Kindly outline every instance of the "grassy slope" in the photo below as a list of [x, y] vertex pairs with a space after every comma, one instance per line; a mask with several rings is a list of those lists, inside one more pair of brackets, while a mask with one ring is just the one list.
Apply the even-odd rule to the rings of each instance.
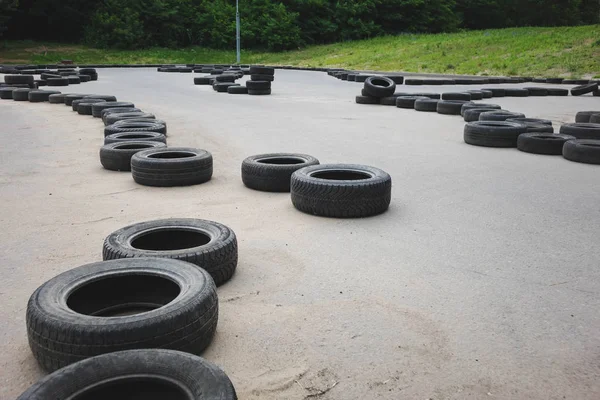
[[[390, 36], [367, 40], [308, 47], [302, 50], [278, 53], [242, 52], [242, 62], [306, 66], [344, 67], [350, 69], [493, 75], [526, 75], [537, 76], [600, 77], [600, 24], [591, 26], [548, 28], [521, 28], [464, 32], [451, 34]], [[72, 59], [79, 63], [231, 63], [235, 58], [234, 52], [192, 48], [178, 50], [166, 49], [153, 49], [134, 51], [101, 50], [82, 47], [21, 41], [6, 43], [4, 48], [0, 48], [0, 62], [33, 63], [50, 63], [66, 59]]]

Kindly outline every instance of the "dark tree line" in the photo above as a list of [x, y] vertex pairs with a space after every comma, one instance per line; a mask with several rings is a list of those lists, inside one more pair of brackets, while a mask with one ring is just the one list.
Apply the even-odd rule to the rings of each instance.
[[[449, 32], [461, 29], [480, 29], [525, 26], [555, 26], [600, 23], [600, 0], [278, 0], [239, 0], [242, 23], [242, 42], [244, 47], [277, 50], [293, 49], [309, 44], [317, 44], [366, 38], [387, 34], [427, 32]], [[126, 48], [139, 48], [155, 46], [168, 47], [195, 45], [217, 48], [233, 48], [235, 41], [235, 0], [103, 0], [91, 1], [69, 0], [0, 0], [0, 35], [16, 39], [39, 39], [66, 42], [80, 42], [101, 47]]]

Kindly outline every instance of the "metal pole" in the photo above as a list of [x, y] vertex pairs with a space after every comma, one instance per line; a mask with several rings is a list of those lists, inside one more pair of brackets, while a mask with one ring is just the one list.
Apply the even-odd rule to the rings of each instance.
[[240, 64], [241, 55], [240, 52], [240, 22], [239, 5], [238, 0], [236, 0], [236, 46], [237, 64]]

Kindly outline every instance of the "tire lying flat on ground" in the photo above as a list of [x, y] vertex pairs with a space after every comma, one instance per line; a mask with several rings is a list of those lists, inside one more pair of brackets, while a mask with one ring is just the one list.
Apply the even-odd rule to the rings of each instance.
[[529, 132], [519, 135], [517, 142], [517, 148], [522, 151], [535, 154], [558, 155], [562, 155], [563, 149], [563, 145], [569, 140], [574, 140], [575, 137], [568, 135], [556, 134], [534, 133]]
[[245, 86], [240, 86], [242, 85], [238, 86], [231, 86], [227, 88], [227, 93], [232, 94], [248, 94], [248, 88]]
[[376, 168], [362, 165], [344, 164], [330, 164], [328, 165], [316, 165], [300, 169], [293, 173], [291, 181], [291, 197], [294, 207], [303, 212], [314, 215], [341, 218], [349, 218], [366, 217], [383, 213], [388, 209], [391, 199], [392, 180], [388, 173]]
[[289, 192], [291, 177], [296, 170], [313, 165], [318, 165], [319, 161], [316, 158], [309, 155], [292, 153], [273, 153], [251, 156], [242, 161], [241, 172], [242, 180], [245, 186], [249, 188], [261, 191], [274, 192]]
[[581, 111], [576, 114], [575, 121], [577, 123], [586, 123], [590, 122], [591, 115], [598, 113], [600, 113], [600, 109], [596, 111]]
[[414, 108], [416, 111], [431, 112], [436, 112], [437, 110], [437, 105], [440, 100], [427, 98], [425, 99], [419, 99], [415, 100], [414, 104]]
[[525, 118], [525, 115], [521, 113], [512, 112], [504, 110], [500, 110], [496, 111], [490, 111], [480, 114], [479, 121], [504, 121], [508, 119], [521, 118]]
[[470, 108], [463, 111], [461, 108], [461, 114], [462, 112], [464, 121], [469, 122], [479, 121], [479, 116], [484, 112], [497, 110], [498, 109], [482, 108]]
[[152, 149], [136, 153], [132, 158], [131, 163], [132, 174], [133, 178], [137, 183], [148, 186], [160, 186], [164, 187], [175, 186], [183, 186], [199, 184], [209, 181], [213, 173], [213, 159], [211, 153], [204, 150], [182, 147], [175, 147], [164, 149]]
[[158, 258], [134, 258], [88, 264], [73, 269], [59, 275], [40, 286], [30, 297], [27, 307], [26, 316], [29, 344], [35, 358], [46, 371], [53, 371], [78, 361], [101, 354], [131, 349], [164, 347], [198, 354], [212, 342], [218, 319], [218, 301], [214, 283], [209, 274], [193, 265], [181, 261]]
[[12, 99], [15, 101], [28, 101], [28, 96], [29, 92], [33, 89], [18, 88], [20, 89], [14, 89], [12, 92]]
[[154, 114], [149, 113], [137, 112], [124, 113], [118, 113], [111, 115], [109, 115], [104, 119], [105, 125], [111, 125], [119, 121], [133, 119], [133, 118], [138, 119], [155, 120], [156, 118]]
[[425, 100], [430, 98], [423, 96], [400, 96], [396, 98], [396, 108], [414, 109], [414, 105], [417, 100]]
[[143, 141], [152, 141], [164, 143], [166, 144], [166, 136], [160, 133], [156, 132], [124, 132], [105, 136], [104, 144], [108, 144], [120, 142]]
[[167, 129], [165, 125], [155, 122], [157, 120], [137, 121], [126, 120], [120, 121], [114, 124], [105, 126], [104, 131], [105, 136], [111, 135], [116, 133], [129, 132], [157, 132], [166, 135]]
[[112, 399], [121, 400], [126, 399], [163, 400], [237, 400], [236, 392], [229, 378], [220, 368], [200, 357], [179, 351], [156, 349], [122, 351], [94, 357], [68, 366], [45, 377], [25, 391], [17, 400], [80, 399]]
[[439, 114], [450, 115], [460, 115], [463, 105], [470, 103], [470, 101], [462, 100], [440, 100], [437, 105], [437, 110], [436, 110]]
[[24, 84], [33, 85], [34, 81], [34, 76], [32, 75], [5, 75], [4, 78], [4, 82], [7, 84]]
[[461, 108], [461, 116], [465, 117], [464, 116], [466, 110], [476, 108], [483, 108], [500, 110], [501, 106], [496, 104], [484, 103], [473, 103], [469, 102], [471, 103], [465, 103]]
[[50, 95], [61, 94], [61, 92], [57, 91], [34, 90], [31, 90], [28, 94], [28, 98], [30, 102], [44, 102], [49, 101], [49, 99]]
[[125, 113], [138, 112], [142, 112], [142, 110], [134, 107], [135, 108], [110, 108], [102, 110], [101, 115], [103, 122], [106, 122], [106, 119], [109, 114]]
[[578, 139], [576, 140], [571, 140], [566, 142], [563, 147], [563, 157], [568, 160], [582, 163], [595, 164], [600, 164], [600, 140], [582, 139]]
[[526, 126], [518, 123], [502, 121], [475, 121], [466, 124], [464, 130], [464, 139], [465, 143], [478, 146], [491, 147], [517, 147], [517, 142], [518, 136], [526, 132]]
[[237, 265], [238, 255], [236, 234], [229, 228], [216, 222], [197, 219], [180, 219], [174, 218], [139, 223], [127, 226], [112, 233], [105, 239], [103, 247], [103, 259], [108, 260], [121, 258], [154, 257], [169, 258], [189, 262], [208, 272], [212, 277], [217, 286], [223, 284], [233, 276]]
[[377, 97], [369, 96], [356, 96], [354, 101], [358, 104], [380, 104], [381, 99]]
[[131, 158], [135, 153], [152, 148], [166, 148], [166, 144], [159, 141], [120, 141], [106, 144], [100, 148], [100, 160], [103, 167], [108, 170], [119, 171], [131, 171]]
[[588, 123], [574, 123], [572, 124], [563, 124], [560, 128], [560, 133], [574, 136], [578, 139], [600, 139], [600, 124]]
[[110, 108], [135, 108], [135, 104], [128, 102], [126, 102], [106, 101], [105, 103], [96, 105], [92, 107], [92, 115], [97, 118], [101, 117], [102, 110]]
[[92, 108], [94, 104], [102, 103], [106, 101], [102, 99], [91, 99], [86, 98], [82, 99], [73, 101], [73, 105], [72, 106], [74, 110], [78, 112], [78, 114], [83, 115], [92, 115]]

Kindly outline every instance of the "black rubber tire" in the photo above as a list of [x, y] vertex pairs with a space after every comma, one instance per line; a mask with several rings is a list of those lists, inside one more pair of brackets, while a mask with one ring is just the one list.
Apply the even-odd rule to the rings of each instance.
[[211, 81], [214, 79], [207, 77], [195, 77], [194, 80], [194, 84], [197, 85], [212, 85]]
[[427, 98], [425, 99], [417, 99], [414, 104], [414, 108], [416, 111], [431, 112], [436, 112], [437, 110], [437, 105], [440, 100]]
[[82, 99], [90, 95], [86, 94], [66, 94], [64, 100], [64, 104], [67, 106], [72, 106], [72, 103], [73, 101]]
[[74, 101], [73, 106], [80, 115], [92, 115], [92, 108], [93, 104], [97, 104], [100, 103], [105, 102], [105, 100], [99, 99], [91, 99], [85, 98], [83, 99]]
[[[237, 240], [234, 232], [226, 226], [216, 222], [197, 219], [179, 219], [173, 218], [137, 223], [120, 229], [110, 234], [105, 240], [103, 246], [103, 260], [123, 258], [152, 257], [168, 258], [192, 263], [209, 273], [218, 287], [230, 279], [233, 275], [237, 266], [238, 258]], [[155, 250], [134, 247], [139, 237], [157, 234], [159, 240], [144, 245], [145, 248], [151, 247]], [[194, 232], [201, 235], [202, 241], [180, 240], [182, 233]], [[169, 232], [168, 237], [164, 237], [164, 232]]]
[[494, 111], [498, 109], [480, 108], [470, 108], [472, 109], [468, 109], [463, 112], [461, 111], [463, 115], [462, 115], [465, 122], [470, 122], [479, 121], [479, 117], [481, 113], [489, 111]]
[[49, 79], [50, 78], [61, 78], [61, 76], [55, 73], [41, 73], [40, 75], [40, 79], [45, 80]]
[[234, 83], [237, 78], [237, 76], [232, 74], [220, 74], [222, 75], [218, 75], [214, 78], [215, 82], [222, 83]]
[[250, 75], [274, 75], [275, 72], [274, 68], [257, 66], [251, 66], [249, 71]]
[[495, 97], [493, 96], [493, 92], [489, 90], [481, 89], [483, 90], [479, 90], [482, 92], [484, 100], [485, 99]]
[[101, 117], [104, 123], [109, 114], [125, 113], [138, 112], [143, 112], [141, 109], [137, 108], [133, 107], [135, 108], [112, 108], [104, 109], [101, 113]]
[[471, 101], [472, 99], [471, 93], [461, 92], [449, 92], [445, 93], [441, 93], [441, 98], [444, 100], [456, 100], [467, 101]]
[[440, 100], [437, 105], [437, 113], [447, 115], [460, 115], [462, 107], [465, 104], [470, 103], [470, 101], [462, 100]]
[[250, 90], [266, 90], [271, 89], [271, 82], [267, 81], [248, 81], [246, 82], [246, 86], [250, 92]]
[[[151, 348], [168, 348], [198, 354], [210, 344], [216, 329], [218, 318], [218, 302], [215, 285], [209, 274], [193, 265], [176, 260], [156, 258], [129, 258], [105, 262], [98, 262], [77, 267], [59, 275], [40, 286], [31, 296], [27, 305], [26, 319], [29, 344], [35, 358], [45, 370], [52, 371], [93, 356], [124, 350]], [[154, 309], [132, 315], [112, 316], [106, 313], [122, 311], [127, 308]]]
[[316, 158], [309, 155], [292, 153], [271, 153], [251, 156], [242, 161], [241, 172], [242, 181], [246, 187], [256, 190], [270, 192], [289, 192], [291, 177], [296, 170], [313, 165], [318, 165], [319, 161]]
[[149, 150], [137, 153], [132, 158], [132, 174], [133, 178], [137, 183], [148, 186], [158, 186], [162, 187], [179, 186], [185, 186], [199, 184], [209, 181], [213, 173], [213, 159], [211, 153], [204, 150], [182, 147], [170, 147], [166, 149], [161, 149]]
[[0, 87], [0, 99], [4, 99], [11, 100], [13, 99], [12, 94], [16, 87]]
[[500, 110], [501, 106], [496, 104], [486, 103], [466, 103], [462, 105], [461, 110], [461, 116], [463, 116], [464, 117], [466, 110], [477, 108], [485, 108], [493, 110]]
[[221, 69], [213, 69], [210, 71], [210, 75], [217, 76], [215, 75], [219, 75], [223, 73], [223, 70]]
[[430, 93], [424, 92], [422, 93], [418, 93], [406, 94], [404, 95], [408, 96], [427, 97], [431, 99], [441, 99], [441, 94], [437, 93]]
[[81, 81], [81, 83], [83, 83], [91, 81], [91, 76], [87, 75], [79, 75], [79, 77]]
[[534, 96], [546, 96], [548, 95], [548, 91], [547, 88], [533, 87], [525, 87], [524, 89], [528, 90], [528, 95], [533, 97]]
[[405, 79], [404, 84], [407, 85], [424, 85], [424, 80], [420, 79]]
[[562, 155], [563, 146], [566, 141], [575, 139], [575, 137], [568, 135], [557, 134], [537, 133], [530, 132], [519, 135], [517, 142], [517, 147], [520, 151], [537, 154], [554, 155]]
[[396, 98], [396, 107], [399, 108], [410, 109], [414, 109], [414, 105], [417, 99], [418, 100], [422, 100], [429, 99], [428, 97], [422, 96], [400, 96]]
[[548, 96], [567, 96], [569, 95], [569, 91], [567, 89], [555, 88], [547, 88]]
[[4, 81], [5, 83], [10, 85], [15, 84], [25, 84], [32, 85], [34, 82], [34, 76], [32, 75], [5, 75], [4, 77]]
[[476, 90], [467, 90], [466, 93], [470, 94], [471, 98], [471, 100], [482, 100], [484, 97], [484, 95], [482, 91]]
[[398, 75], [386, 75], [386, 77], [390, 79], [395, 83], [398, 85], [399, 85], [403, 84], [404, 80], [404, 76]]
[[113, 124], [113, 125], [118, 126], [130, 126], [130, 124], [140, 122], [144, 123], [151, 122], [167, 127], [167, 123], [164, 120], [154, 119], [149, 120], [144, 118], [130, 118], [130, 119], [118, 121]]
[[106, 136], [117, 133], [126, 132], [157, 132], [166, 135], [167, 129], [165, 125], [157, 123], [153, 120], [149, 120], [142, 122], [134, 122], [125, 120], [127, 121], [120, 121], [117, 123], [111, 125], [105, 126], [104, 131], [104, 135]]
[[274, 81], [274, 76], [272, 75], [254, 74], [249, 76], [252, 81], [270, 81], [270, 82]]
[[596, 111], [581, 111], [576, 114], [575, 121], [577, 123], [589, 123], [590, 121], [591, 115], [598, 113], [600, 113], [600, 109]]
[[[254, 89], [248, 89], [248, 94], [251, 95], [271, 95], [271, 89], [260, 90]], [[247, 83], [250, 82], [249, 80]]]
[[[105, 103], [105, 100], [101, 99], [83, 98], [85, 99], [81, 99], [75, 100], [73, 101], [71, 106], [73, 111], [78, 112], [80, 103], [81, 104], [90, 104]], [[90, 113], [90, 114], [87, 115], [91, 115], [91, 109], [91, 107], [89, 111]]]
[[47, 86], [47, 82], [43, 80], [35, 80], [34, 82], [34, 86], [37, 88], [45, 86]]
[[478, 146], [491, 147], [516, 147], [518, 136], [526, 132], [526, 126], [521, 124], [503, 121], [478, 121], [466, 123], [464, 130], [464, 139], [465, 143]]
[[373, 76], [366, 79], [364, 83], [364, 88], [366, 92], [369, 96], [382, 98], [383, 97], [388, 97], [393, 95], [396, 89], [396, 83], [389, 78], [380, 76]]
[[70, 79], [62, 77], [64, 78], [48, 78], [47, 80], [48, 86], [55, 86], [53, 87], [60, 86], [68, 86], [69, 84], [69, 80]]
[[574, 96], [578, 96], [596, 91], [599, 87], [598, 83], [588, 83], [588, 84], [577, 86], [572, 88], [570, 92]]
[[69, 84], [80, 84], [81, 82], [81, 80], [79, 76], [75, 76], [71, 75], [65, 77], [68, 79]]
[[93, 95], [88, 95], [83, 98], [89, 98], [102, 99], [108, 102], [116, 102], [117, 100], [116, 96], [112, 95], [107, 95], [91, 94]]
[[[191, 400], [237, 400], [235, 389], [229, 378], [220, 368], [200, 357], [179, 351], [156, 349], [122, 351], [98, 356], [75, 363], [44, 377], [19, 396], [17, 400], [39, 400], [84, 398], [111, 399], [135, 399], [156, 400], [181, 398], [180, 392], [171, 388], [180, 387], [191, 396], [183, 396]], [[131, 377], [147, 377], [140, 380]]]
[[381, 99], [377, 97], [369, 96], [356, 96], [354, 101], [358, 104], [380, 104]]
[[505, 90], [505, 96], [508, 97], [528, 97], [530, 92], [526, 89], [518, 88], [508, 88], [506, 89]]
[[232, 86], [241, 86], [238, 84], [229, 82], [225, 82], [223, 83], [215, 83], [213, 86], [216, 91], [220, 93], [227, 93], [227, 89]]
[[396, 104], [396, 100], [398, 96], [394, 95], [392, 96], [380, 98], [374, 98], [379, 100], [378, 104], [384, 105], [395, 106]]
[[151, 141], [165, 143], [166, 145], [166, 136], [160, 133], [156, 132], [123, 132], [105, 136], [104, 141], [104, 145], [108, 144], [121, 142], [142, 141]]
[[555, 84], [561, 84], [563, 82], [563, 78], [546, 78], [545, 81], [546, 83]]
[[248, 94], [248, 88], [245, 86], [231, 86], [227, 88], [227, 92], [230, 94]]
[[593, 114], [590, 116], [589, 123], [598, 124], [600, 124], [600, 111], [599, 113]]
[[61, 94], [61, 92], [57, 91], [32, 90], [28, 93], [28, 98], [29, 102], [45, 102], [49, 101], [49, 96], [55, 94]]
[[368, 77], [373, 76], [371, 75], [362, 75], [360, 74], [355, 77], [355, 82], [364, 83]]
[[12, 92], [12, 99], [15, 101], [28, 101], [28, 96], [29, 92], [33, 89], [20, 88], [18, 89], [14, 89]]
[[165, 142], [155, 141], [146, 141], [132, 140], [130, 141], [120, 141], [107, 144], [101, 147], [99, 154], [100, 156], [100, 161], [104, 169], [116, 171], [131, 171], [131, 157], [136, 153], [143, 150], [153, 148], [165, 148], [166, 146]]
[[544, 119], [532, 118], [528, 118], [522, 117], [524, 118], [513, 118], [507, 119], [507, 121], [528, 124], [526, 123], [537, 124], [541, 124], [548, 125], [552, 126], [552, 121]]
[[107, 101], [107, 102], [100, 104], [97, 105], [92, 108], [92, 115], [97, 118], [100, 118], [102, 110], [109, 108], [135, 108], [134, 104], [130, 102], [125, 102]]
[[54, 104], [64, 104], [64, 102], [66, 94], [51, 94], [48, 99], [49, 103]]
[[483, 90], [491, 91], [493, 95], [493, 97], [505, 97], [505, 89], [503, 88], [484, 88]]
[[[388, 209], [391, 199], [391, 193], [392, 181], [390, 175], [380, 169], [368, 166], [348, 164], [312, 165], [294, 172], [291, 179], [291, 199], [295, 208], [308, 214], [338, 218], [361, 218], [381, 214]], [[321, 177], [330, 176], [326, 179]]]
[[563, 147], [563, 157], [568, 160], [582, 163], [595, 164], [600, 164], [600, 140], [580, 139], [572, 140], [566, 142]]
[[494, 111], [490, 111], [480, 114], [479, 121], [504, 121], [510, 118], [525, 118], [525, 115], [521, 113], [512, 112], [505, 110], [498, 110]]
[[138, 112], [132, 112], [128, 113], [117, 113], [107, 116], [104, 120], [105, 125], [111, 125], [117, 122], [132, 119], [143, 119], [152, 121], [156, 119], [155, 115], [150, 113]]
[[560, 133], [573, 136], [578, 139], [589, 139], [600, 140], [600, 124], [586, 123], [575, 123], [573, 124], [563, 124], [560, 128]]

